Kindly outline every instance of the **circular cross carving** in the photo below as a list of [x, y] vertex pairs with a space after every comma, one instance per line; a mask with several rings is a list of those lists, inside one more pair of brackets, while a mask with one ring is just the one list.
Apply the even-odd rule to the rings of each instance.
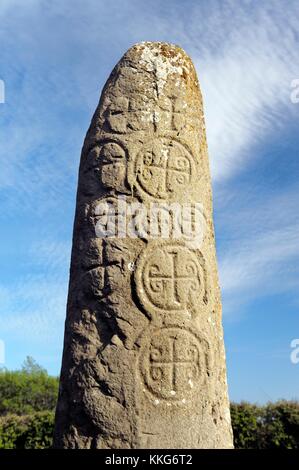
[[159, 247], [154, 246], [145, 250], [139, 258], [135, 275], [135, 280], [138, 298], [145, 310], [151, 313], [163, 313], [167, 312], [171, 313], [185, 311], [190, 311], [195, 312], [198, 308], [206, 293], [206, 277], [203, 265], [203, 260], [199, 253], [181, 245], [168, 243]]
[[158, 199], [171, 199], [172, 195], [176, 195], [182, 191], [186, 192], [194, 180], [195, 172], [195, 167], [192, 155], [186, 147], [177, 141], [164, 137], [154, 139], [143, 146], [136, 159], [135, 173], [137, 176], [137, 187], [148, 195]]
[[143, 346], [140, 358], [140, 371], [146, 388], [157, 398], [177, 401], [186, 399], [193, 393], [199, 393], [199, 387], [205, 380], [207, 376], [209, 365], [207, 361], [208, 353], [208, 345], [206, 341], [197, 337], [194, 333], [184, 328], [172, 327], [156, 330], [146, 341]]

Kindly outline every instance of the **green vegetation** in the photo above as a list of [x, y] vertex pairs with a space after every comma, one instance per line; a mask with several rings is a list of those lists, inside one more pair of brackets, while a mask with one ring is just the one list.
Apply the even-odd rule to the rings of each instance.
[[0, 416], [4, 416], [8, 414], [24, 415], [33, 413], [39, 411], [54, 410], [56, 403], [58, 391], [58, 378], [49, 376], [46, 370], [41, 367], [31, 358], [28, 356], [20, 371], [9, 371], [5, 369], [0, 369]]
[[259, 406], [244, 402], [239, 404], [231, 403], [231, 415], [234, 434], [234, 442], [236, 448], [246, 448], [269, 449], [279, 448], [290, 449], [299, 449], [299, 401], [290, 401], [282, 400], [275, 403], [269, 403], [264, 406]]
[[[28, 357], [19, 371], [9, 371], [5, 369], [0, 370], [0, 449], [14, 448], [19, 449], [27, 449], [32, 448], [43, 449], [51, 447], [54, 421], [54, 413], [58, 391], [58, 378], [49, 376], [46, 370], [37, 364], [32, 358]], [[231, 404], [231, 414], [235, 446], [237, 448], [249, 448], [268, 449], [272, 448], [299, 449], [299, 401], [281, 401], [261, 406], [244, 402]]]
[[58, 378], [49, 376], [46, 370], [37, 364], [31, 357], [27, 357], [21, 369], [17, 371], [9, 371], [5, 369], [0, 369], [0, 449], [7, 449], [11, 448], [22, 449], [27, 449], [31, 448], [42, 449], [51, 447], [54, 421], [54, 412], [56, 404], [58, 392]]
[[10, 414], [0, 418], [0, 449], [41, 449], [50, 448], [52, 444], [52, 440], [54, 420], [54, 411], [42, 411], [22, 416]]

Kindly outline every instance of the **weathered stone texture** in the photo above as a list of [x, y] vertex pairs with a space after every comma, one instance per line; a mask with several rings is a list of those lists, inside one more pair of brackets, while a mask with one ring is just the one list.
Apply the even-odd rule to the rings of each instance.
[[[81, 448], [232, 448], [232, 437], [226, 379], [226, 369], [221, 317], [221, 302], [218, 282], [212, 214], [211, 188], [202, 101], [197, 78], [192, 62], [181, 48], [166, 43], [142, 43], [132, 47], [115, 67], [105, 86], [84, 143], [80, 166], [62, 370], [56, 420], [55, 447]], [[202, 203], [206, 230], [201, 248], [191, 248], [185, 240], [149, 239], [145, 237], [97, 238], [95, 232], [97, 203], [106, 199], [112, 201], [120, 194], [148, 206], [153, 202]]]

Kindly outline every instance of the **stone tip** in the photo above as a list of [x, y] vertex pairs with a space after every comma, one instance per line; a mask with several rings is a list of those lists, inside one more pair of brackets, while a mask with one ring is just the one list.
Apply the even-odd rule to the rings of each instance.
[[173, 58], [179, 55], [188, 59], [191, 60], [187, 53], [185, 52], [183, 48], [178, 45], [166, 42], [156, 41], [142, 41], [131, 46], [128, 50], [126, 54], [130, 53], [130, 52], [134, 53], [135, 52], [147, 50], [158, 56], [161, 55], [167, 58]]
[[157, 70], [162, 71], [166, 69], [168, 73], [176, 73], [197, 83], [198, 81], [193, 62], [186, 52], [180, 46], [165, 42], [158, 42], [145, 41], [143, 42], [137, 43], [130, 47], [124, 55], [120, 62], [127, 61], [134, 63], [137, 66], [149, 71]]

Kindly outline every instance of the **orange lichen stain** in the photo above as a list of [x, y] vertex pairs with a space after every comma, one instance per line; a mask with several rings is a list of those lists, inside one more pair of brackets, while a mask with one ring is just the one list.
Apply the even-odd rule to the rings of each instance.
[[169, 58], [173, 58], [177, 56], [179, 52], [180, 53], [181, 53], [181, 49], [180, 48], [175, 46], [176, 47], [170, 47], [167, 45], [163, 45], [165, 44], [161, 45], [161, 54], [166, 57]]

